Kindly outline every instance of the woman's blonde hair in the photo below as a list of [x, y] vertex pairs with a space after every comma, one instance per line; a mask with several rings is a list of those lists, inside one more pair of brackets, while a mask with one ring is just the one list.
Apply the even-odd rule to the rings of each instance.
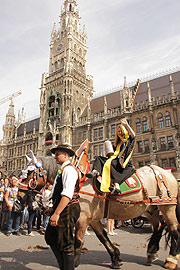
[[[116, 129], [115, 140], [115, 148], [119, 143], [120, 141], [126, 142], [129, 137], [129, 134], [126, 128], [121, 124], [119, 124]], [[123, 140], [120, 140], [120, 139], [117, 134], [118, 133], [118, 129], [121, 128], [123, 135], [124, 139], [123, 137]]]

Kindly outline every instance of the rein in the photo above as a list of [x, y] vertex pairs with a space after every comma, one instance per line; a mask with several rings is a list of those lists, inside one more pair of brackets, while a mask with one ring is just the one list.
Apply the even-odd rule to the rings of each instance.
[[19, 191], [21, 192], [26, 191], [33, 191], [33, 192], [41, 194], [41, 192], [35, 189], [30, 188], [28, 184], [26, 184], [20, 183]]
[[114, 199], [109, 197], [108, 195], [106, 196], [99, 195], [83, 191], [80, 190], [79, 193], [90, 196], [98, 198], [103, 199], [110, 201], [117, 202], [121, 204], [137, 204], [144, 203], [148, 204], [151, 203], [151, 199], [150, 198], [143, 200], [136, 201], [128, 200], [123, 200], [118, 198]]
[[38, 185], [38, 183], [39, 178], [42, 178], [42, 180], [44, 183], [42, 185], [43, 188], [45, 188], [47, 184], [47, 178], [44, 174], [40, 175], [41, 171], [42, 173], [43, 171], [42, 167], [37, 168], [35, 171], [32, 172], [32, 178], [28, 180], [28, 183], [27, 184], [23, 183], [20, 183], [20, 185], [19, 190], [24, 191], [28, 191], [30, 190], [35, 192], [36, 193], [41, 193], [36, 189]]

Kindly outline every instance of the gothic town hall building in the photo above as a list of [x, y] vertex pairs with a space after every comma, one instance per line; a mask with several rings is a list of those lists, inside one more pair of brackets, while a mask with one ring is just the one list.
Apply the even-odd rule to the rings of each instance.
[[86, 138], [90, 141], [89, 154], [89, 160], [93, 160], [96, 155], [104, 155], [104, 141], [108, 139], [113, 142], [116, 127], [122, 117], [126, 117], [136, 133], [136, 143], [133, 155], [133, 164], [137, 168], [150, 163], [154, 163], [164, 168], [170, 168], [177, 178], [180, 178], [180, 100], [180, 70], [142, 82], [138, 78], [136, 84], [128, 88], [124, 77], [124, 87], [103, 96], [93, 98], [93, 77], [86, 74], [87, 34], [84, 26], [81, 30], [79, 25], [80, 17], [76, 0], [65, 0], [60, 16], [60, 26], [57, 30], [55, 24], [51, 34], [49, 68], [49, 72], [42, 75], [40, 103], [40, 118], [35, 119], [27, 122], [23, 120], [23, 112], [19, 114], [18, 119], [15, 121], [14, 106], [13, 100], [11, 103], [8, 110], [3, 128], [3, 138], [0, 145], [0, 171], [3, 176], [10, 176], [14, 174], [18, 175], [26, 166], [26, 159], [25, 154], [29, 154], [31, 148], [35, 154], [42, 155], [50, 155], [50, 148], [60, 143], [69, 143], [76, 150]]

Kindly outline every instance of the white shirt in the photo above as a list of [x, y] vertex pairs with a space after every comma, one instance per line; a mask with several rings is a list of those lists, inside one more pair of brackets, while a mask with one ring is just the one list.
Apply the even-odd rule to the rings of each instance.
[[74, 189], [78, 178], [78, 174], [74, 167], [70, 165], [69, 166], [65, 166], [71, 163], [70, 162], [69, 160], [65, 162], [61, 165], [61, 170], [63, 169], [62, 175], [63, 191], [62, 190], [61, 195], [67, 196], [70, 199], [72, 199], [74, 193]]
[[[3, 201], [4, 196], [4, 192], [2, 192], [4, 191], [0, 192], [0, 201]], [[2, 185], [1, 188], [4, 188], [4, 185]]]
[[51, 196], [51, 190], [46, 189], [43, 194], [42, 201], [42, 203], [43, 207], [47, 207], [49, 205], [49, 201]]

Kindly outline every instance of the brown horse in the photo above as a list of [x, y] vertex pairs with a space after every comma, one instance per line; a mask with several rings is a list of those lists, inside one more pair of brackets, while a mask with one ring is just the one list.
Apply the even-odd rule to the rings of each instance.
[[[80, 191], [80, 196], [81, 214], [76, 227], [75, 255], [76, 259], [76, 267], [79, 263], [79, 259], [86, 227], [88, 224], [91, 226], [98, 238], [106, 248], [111, 258], [112, 264], [110, 268], [119, 269], [122, 264], [120, 257], [119, 249], [112, 244], [106, 233], [100, 220], [104, 217], [107, 200], [108, 202], [108, 211], [106, 211], [106, 217], [115, 219], [126, 220], [131, 219], [145, 213], [152, 224], [153, 228], [153, 233], [149, 242], [147, 252], [147, 259], [149, 263], [151, 263], [158, 258], [159, 242], [160, 241], [165, 224], [162, 224], [159, 214], [159, 210], [163, 215], [164, 219], [169, 231], [171, 241], [169, 254], [165, 261], [164, 268], [169, 269], [176, 269], [178, 264], [178, 260], [180, 252], [180, 236], [178, 230], [178, 221], [180, 221], [180, 213], [179, 209], [180, 201], [179, 197], [178, 184], [174, 176], [169, 172], [157, 166], [152, 165], [150, 166], [145, 166], [137, 170], [137, 172], [143, 183], [144, 188], [138, 191], [118, 196], [112, 196], [107, 198], [96, 193], [93, 187], [93, 179], [87, 179]], [[43, 165], [43, 169], [47, 170], [48, 180], [51, 182], [57, 172], [58, 168], [53, 157], [44, 157], [40, 159]]]

